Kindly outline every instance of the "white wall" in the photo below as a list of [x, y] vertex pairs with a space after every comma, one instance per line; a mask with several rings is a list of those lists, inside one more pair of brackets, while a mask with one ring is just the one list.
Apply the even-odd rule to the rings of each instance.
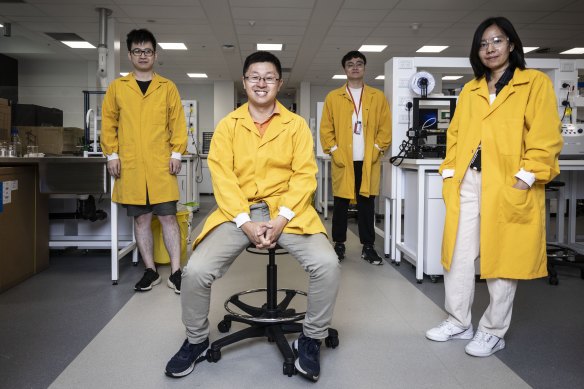
[[76, 127], [83, 128], [84, 124], [83, 95], [82, 90], [95, 90], [96, 63], [84, 61], [19, 61], [18, 67], [19, 75], [19, 104], [33, 104], [51, 108], [57, 108], [63, 110], [63, 125], [67, 127]]
[[196, 100], [198, 103], [198, 116], [199, 114], [198, 128], [199, 132], [204, 131], [214, 131], [214, 126], [213, 116], [214, 108], [213, 109], [214, 102], [214, 86], [211, 84], [200, 85], [188, 84], [178, 84], [177, 86], [182, 100]]

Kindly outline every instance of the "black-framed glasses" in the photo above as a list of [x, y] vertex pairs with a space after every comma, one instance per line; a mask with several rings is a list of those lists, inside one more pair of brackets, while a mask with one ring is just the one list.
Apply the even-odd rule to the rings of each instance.
[[255, 75], [251, 76], [244, 76], [244, 79], [251, 83], [255, 83], [254, 84], [258, 83], [262, 80], [264, 80], [266, 84], [274, 84], [276, 83], [281, 79], [271, 76], [262, 77]]
[[481, 40], [479, 44], [479, 51], [483, 51], [487, 50], [488, 46], [491, 45], [496, 49], [500, 48], [503, 44], [503, 43], [508, 41], [510, 39], [507, 37], [497, 36], [490, 39]]
[[366, 64], [362, 61], [358, 61], [354, 63], [352, 62], [347, 62], [345, 65], [347, 69], [358, 68], [363, 68], [365, 65]]
[[136, 57], [140, 57], [143, 53], [144, 56], [149, 57], [153, 56], [155, 52], [151, 49], [144, 49], [144, 50], [137, 48], [135, 48], [130, 51], [132, 55]]

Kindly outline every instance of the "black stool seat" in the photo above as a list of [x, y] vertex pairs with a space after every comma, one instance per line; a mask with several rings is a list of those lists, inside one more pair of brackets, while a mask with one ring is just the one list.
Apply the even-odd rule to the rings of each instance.
[[[218, 362], [221, 358], [221, 348], [246, 339], [258, 337], [267, 337], [268, 341], [275, 342], [284, 358], [283, 373], [289, 377], [297, 373], [294, 365], [295, 356], [285, 334], [302, 333], [302, 325], [299, 321], [303, 320], [306, 312], [300, 312], [288, 307], [291, 302], [296, 295], [308, 296], [305, 292], [291, 289], [277, 289], [277, 266], [275, 262], [276, 255], [289, 254], [278, 245], [274, 249], [260, 250], [251, 245], [245, 249], [250, 253], [268, 256], [269, 260], [267, 267], [267, 283], [266, 288], [253, 289], [237, 293], [233, 295], [225, 301], [224, 306], [227, 312], [222, 321], [218, 323], [218, 330], [223, 333], [229, 332], [233, 321], [248, 324], [247, 328], [226, 336], [212, 343], [206, 355], [208, 362]], [[260, 307], [252, 306], [240, 300], [241, 296], [248, 295], [256, 293], [266, 293], [266, 303]], [[325, 346], [335, 348], [339, 345], [338, 333], [335, 329], [329, 328], [329, 335], [325, 340]], [[278, 303], [278, 292], [284, 295], [283, 299]], [[232, 306], [239, 308], [244, 314], [233, 310]]]

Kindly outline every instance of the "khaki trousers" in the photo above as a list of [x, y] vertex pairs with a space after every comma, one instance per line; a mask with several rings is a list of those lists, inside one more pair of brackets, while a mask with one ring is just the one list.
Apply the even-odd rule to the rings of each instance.
[[[209, 336], [209, 324], [208, 317], [210, 306], [211, 285], [217, 279], [223, 276], [235, 259], [250, 243], [244, 232], [233, 223], [227, 221], [211, 231], [196, 248], [183, 271], [181, 287], [182, 318], [189, 342], [195, 344], [203, 341]], [[277, 243], [296, 258], [310, 277], [309, 284], [307, 309], [302, 331], [306, 336], [317, 339], [322, 339], [328, 337], [328, 328], [331, 322], [340, 280], [340, 267], [337, 256], [326, 236], [322, 233], [311, 235], [282, 234]], [[269, 210], [265, 204], [251, 206], [251, 220], [257, 222], [270, 220]], [[263, 272], [263, 267], [256, 271]]]
[[[460, 200], [460, 215], [455, 247], [450, 270], [444, 272], [445, 295], [445, 308], [449, 316], [447, 320], [461, 327], [468, 328], [471, 324], [471, 309], [474, 297], [475, 285], [475, 261], [480, 257], [480, 213], [481, 191], [481, 173], [468, 168], [461, 185]], [[517, 280], [496, 278], [486, 280], [490, 297], [490, 302], [479, 323], [478, 330], [503, 338], [509, 327], [512, 314], [513, 302], [517, 285]]]

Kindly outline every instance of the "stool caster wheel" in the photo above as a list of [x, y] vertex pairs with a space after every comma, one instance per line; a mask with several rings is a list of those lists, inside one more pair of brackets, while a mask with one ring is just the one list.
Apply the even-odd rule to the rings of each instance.
[[132, 264], [135, 268], [138, 264], [138, 262], [132, 262]]
[[221, 351], [219, 350], [215, 350], [209, 349], [206, 354], [206, 358], [208, 362], [212, 362], [214, 363], [218, 362], [221, 358]]
[[117, 280], [113, 280], [115, 281], [112, 281], [112, 285], [118, 285], [118, 281]]
[[422, 279], [418, 279], [416, 280], [417, 284], [422, 284], [423, 280]]
[[549, 284], [554, 285], [558, 285], [559, 283], [559, 281], [557, 277], [551, 276], [549, 278]]
[[229, 332], [232, 323], [228, 320], [223, 320], [218, 323], [217, 327], [220, 333], [225, 333]]
[[283, 374], [288, 376], [289, 377], [290, 377], [296, 374], [296, 369], [294, 365], [294, 363], [290, 363], [284, 362], [283, 365]]
[[433, 283], [437, 283], [438, 277], [439, 276], [432, 275], [434, 276], [430, 276], [430, 281]]

